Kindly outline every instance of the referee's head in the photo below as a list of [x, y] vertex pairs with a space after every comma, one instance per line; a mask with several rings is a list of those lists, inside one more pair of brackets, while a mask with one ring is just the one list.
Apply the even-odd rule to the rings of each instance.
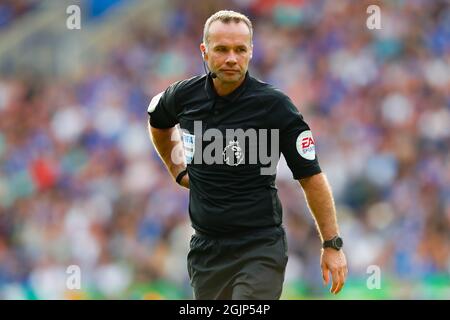
[[244, 15], [235, 11], [223, 10], [215, 13], [207, 19], [204, 28], [203, 37], [203, 41], [199, 46], [205, 61], [208, 65], [209, 69], [216, 75], [217, 79], [223, 83], [234, 83], [242, 81], [248, 69], [249, 62], [252, 56], [253, 44], [252, 45], [253, 30], [251, 21]]

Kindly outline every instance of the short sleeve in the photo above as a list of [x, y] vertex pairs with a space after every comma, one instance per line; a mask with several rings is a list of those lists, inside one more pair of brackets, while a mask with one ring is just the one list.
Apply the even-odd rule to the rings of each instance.
[[162, 92], [153, 97], [148, 107], [147, 112], [149, 116], [150, 120], [150, 126], [161, 129], [170, 128], [174, 126], [178, 123], [176, 108], [177, 108], [176, 93], [177, 87], [178, 87], [176, 82]]
[[313, 137], [311, 129], [292, 102], [287, 96], [283, 96], [275, 105], [276, 110], [273, 110], [276, 115], [275, 120], [276, 122], [275, 127], [279, 128], [280, 132], [280, 150], [286, 160], [287, 164], [296, 180], [304, 178], [320, 173], [321, 169], [318, 160], [315, 148], [315, 141]]

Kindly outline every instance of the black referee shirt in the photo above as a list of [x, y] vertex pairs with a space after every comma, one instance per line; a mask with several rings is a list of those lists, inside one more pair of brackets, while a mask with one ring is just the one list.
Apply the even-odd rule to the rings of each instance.
[[[321, 172], [315, 152], [315, 144], [309, 127], [290, 99], [276, 88], [252, 77], [247, 73], [244, 82], [235, 90], [227, 96], [219, 96], [215, 91], [210, 75], [198, 76], [174, 83], [167, 89], [153, 98], [148, 108], [151, 126], [157, 128], [169, 128], [179, 124], [182, 131], [183, 143], [190, 183], [190, 195], [189, 212], [193, 228], [200, 232], [214, 236], [236, 233], [254, 229], [280, 225], [282, 221], [282, 209], [275, 184], [276, 168], [281, 151], [295, 179], [304, 178]], [[234, 138], [229, 138], [232, 131], [245, 134], [236, 134]], [[274, 168], [263, 173], [264, 168]]]

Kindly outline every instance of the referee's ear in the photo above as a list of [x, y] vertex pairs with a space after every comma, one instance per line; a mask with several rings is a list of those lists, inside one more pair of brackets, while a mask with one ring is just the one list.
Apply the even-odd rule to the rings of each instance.
[[203, 60], [207, 61], [207, 49], [205, 44], [203, 43], [201, 43], [200, 46], [200, 50], [202, 54]]

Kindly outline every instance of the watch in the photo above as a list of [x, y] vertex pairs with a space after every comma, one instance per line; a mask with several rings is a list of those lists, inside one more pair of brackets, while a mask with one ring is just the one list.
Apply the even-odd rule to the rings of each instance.
[[343, 246], [343, 241], [341, 237], [337, 236], [336, 236], [331, 239], [323, 242], [323, 248], [332, 248], [336, 250], [340, 250]]
[[176, 178], [176, 182], [181, 185], [181, 181], [183, 178], [187, 173], [187, 168], [186, 168], [180, 172], [177, 176]]

